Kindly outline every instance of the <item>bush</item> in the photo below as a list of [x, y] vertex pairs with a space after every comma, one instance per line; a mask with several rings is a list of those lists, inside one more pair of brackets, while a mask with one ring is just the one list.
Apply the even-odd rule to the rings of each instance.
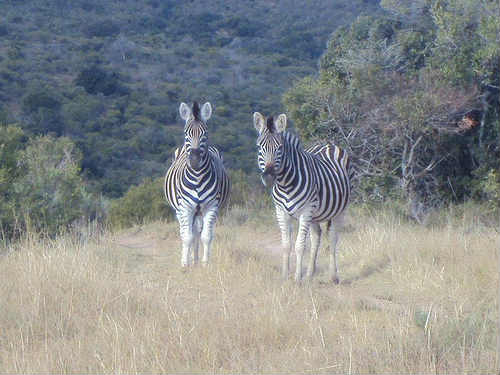
[[120, 33], [120, 27], [116, 24], [109, 20], [101, 21], [90, 25], [86, 28], [85, 33], [88, 37], [106, 37], [115, 36]]
[[26, 149], [20, 152], [18, 163], [20, 170], [20, 177], [16, 179], [13, 185], [15, 197], [15, 208], [22, 227], [44, 232], [49, 235], [55, 234], [83, 216], [88, 204], [88, 194], [85, 190], [85, 186], [79, 174], [79, 164], [81, 157], [79, 152], [72, 141], [64, 137], [55, 139], [49, 136], [43, 136], [31, 139]]
[[57, 110], [60, 108], [61, 104], [59, 100], [49, 93], [45, 91], [38, 91], [27, 94], [23, 99], [22, 105], [23, 107], [23, 111], [28, 114], [31, 114], [38, 111], [41, 108], [52, 110]]
[[164, 178], [161, 177], [156, 179], [147, 179], [141, 184], [137, 186], [132, 186], [125, 195], [121, 198], [114, 200], [111, 204], [108, 220], [114, 227], [128, 227], [137, 224], [160, 219], [173, 218], [174, 214], [173, 210], [169, 207], [164, 196], [163, 190]]
[[231, 184], [231, 189], [229, 203], [229, 207], [238, 207], [244, 210], [249, 208], [256, 209], [260, 209], [272, 206], [272, 202], [271, 195], [265, 191], [263, 185], [256, 174], [249, 175], [241, 170], [230, 170], [229, 173]]
[[116, 93], [126, 93], [126, 89], [121, 86], [119, 82], [119, 77], [117, 73], [108, 73], [102, 69], [96, 66], [90, 67], [92, 68], [85, 69], [80, 72], [75, 80], [75, 84], [84, 88], [87, 93], [92, 94], [96, 94], [101, 93], [106, 96]]
[[6, 126], [0, 123], [0, 237], [8, 237], [14, 230], [16, 224], [14, 192], [12, 185], [20, 173], [17, 167], [17, 161], [18, 155], [24, 146], [23, 142], [24, 134], [19, 127], [12, 125]]

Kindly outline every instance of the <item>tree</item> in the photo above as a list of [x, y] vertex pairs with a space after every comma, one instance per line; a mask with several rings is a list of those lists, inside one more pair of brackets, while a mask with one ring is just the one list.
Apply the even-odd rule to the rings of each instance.
[[[495, 174], [491, 174], [492, 162], [498, 169], [499, 150], [497, 146], [498, 128], [498, 94], [490, 94], [496, 87], [491, 79], [487, 89], [477, 73], [480, 67], [490, 66], [489, 59], [497, 55], [495, 48], [486, 42], [488, 53], [481, 53], [481, 43], [473, 44], [483, 38], [478, 33], [479, 27], [473, 29], [474, 37], [469, 40], [457, 31], [457, 36], [448, 30], [452, 17], [446, 22], [440, 23], [436, 14], [444, 11], [436, 5], [439, 1], [396, 2], [387, 0], [382, 2], [390, 12], [387, 18], [360, 17], [350, 26], [341, 28], [334, 33], [321, 60], [318, 78], [309, 77], [298, 82], [284, 97], [284, 103], [299, 132], [309, 141], [327, 138], [346, 148], [353, 158], [358, 178], [358, 190], [364, 198], [385, 198], [395, 192], [408, 203], [408, 215], [421, 223], [427, 210], [451, 199], [459, 200], [473, 196], [480, 199], [490, 198]], [[462, 58], [456, 61], [443, 52], [442, 40], [456, 40], [457, 49], [462, 52]], [[480, 18], [487, 13], [478, 12], [482, 16], [476, 21], [477, 25], [499, 21]], [[462, 62], [464, 56], [475, 59], [475, 68]], [[447, 1], [448, 10], [454, 5], [467, 0]], [[429, 24], [429, 30], [421, 30], [420, 21]], [[489, 105], [483, 105], [487, 96]]]
[[15, 125], [8, 125], [0, 124], [0, 237], [4, 238], [9, 237], [16, 228], [17, 224], [16, 209], [16, 199], [15, 192], [13, 188], [13, 184], [19, 176], [19, 170], [16, 166], [20, 151], [24, 148], [24, 134], [21, 128]]
[[13, 184], [14, 190], [18, 199], [17, 208], [26, 226], [37, 231], [41, 230], [52, 235], [62, 228], [70, 224], [83, 215], [82, 207], [86, 204], [85, 200], [87, 196], [84, 183], [79, 174], [79, 163], [81, 156], [72, 141], [65, 137], [55, 138], [48, 136], [40, 136], [30, 140], [26, 149], [20, 152], [18, 163], [21, 169], [21, 175]]

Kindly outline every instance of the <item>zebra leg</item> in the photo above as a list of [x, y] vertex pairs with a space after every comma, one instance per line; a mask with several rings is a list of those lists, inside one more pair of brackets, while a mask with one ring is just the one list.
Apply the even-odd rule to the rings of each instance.
[[311, 246], [310, 259], [307, 271], [307, 277], [311, 279], [315, 272], [316, 264], [317, 253], [320, 246], [321, 239], [321, 235], [322, 231], [319, 223], [313, 222], [310, 227], [311, 229], [310, 235], [311, 239]]
[[339, 234], [337, 230], [337, 225], [340, 220], [334, 219], [328, 222], [329, 247], [329, 255], [330, 259], [329, 272], [329, 278], [333, 283], [338, 284], [339, 282], [338, 274], [337, 257], [337, 245], [339, 238]]
[[202, 265], [207, 265], [209, 260], [211, 249], [211, 244], [213, 239], [213, 235], [217, 218], [218, 212], [218, 205], [208, 209], [205, 213], [203, 217], [203, 221], [201, 235], [201, 241], [204, 247], [204, 251], [202, 261]]
[[282, 275], [283, 279], [287, 279], [289, 271], [289, 263], [292, 241], [292, 225], [291, 216], [278, 206], [276, 206], [276, 214], [278, 223], [281, 231], [282, 241]]
[[302, 260], [310, 225], [311, 225], [312, 214], [311, 210], [307, 210], [301, 214], [299, 218], [299, 221], [297, 237], [295, 245], [296, 259], [296, 266], [295, 279], [297, 282], [301, 280], [302, 276]]
[[192, 248], [195, 237], [193, 233], [193, 224], [194, 214], [192, 209], [188, 208], [183, 208], [185, 209], [181, 209], [177, 212], [177, 216], [180, 226], [180, 235], [182, 243], [182, 248], [181, 263], [182, 267], [187, 267], [189, 264], [189, 257], [191, 248]]
[[192, 254], [193, 264], [197, 264], [199, 259], [199, 247], [200, 239], [203, 223], [202, 219], [200, 215], [196, 215], [194, 219], [193, 228], [194, 239], [193, 242], [193, 252]]

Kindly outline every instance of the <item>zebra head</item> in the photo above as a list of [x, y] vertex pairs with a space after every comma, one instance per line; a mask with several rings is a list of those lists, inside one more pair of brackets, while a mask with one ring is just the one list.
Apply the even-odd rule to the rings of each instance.
[[286, 114], [280, 114], [276, 120], [271, 116], [266, 119], [263, 115], [256, 111], [253, 116], [254, 125], [259, 134], [257, 139], [258, 155], [258, 164], [261, 171], [261, 179], [264, 185], [267, 187], [274, 185], [278, 173], [282, 167], [283, 145], [283, 131], [285, 130], [287, 123]]
[[185, 149], [188, 156], [188, 163], [191, 168], [196, 170], [199, 169], [208, 152], [208, 141], [206, 121], [211, 117], [212, 108], [209, 102], [205, 103], [200, 110], [198, 103], [194, 102], [191, 109], [186, 103], [181, 103], [179, 110], [181, 118], [185, 121], [184, 136], [185, 134]]

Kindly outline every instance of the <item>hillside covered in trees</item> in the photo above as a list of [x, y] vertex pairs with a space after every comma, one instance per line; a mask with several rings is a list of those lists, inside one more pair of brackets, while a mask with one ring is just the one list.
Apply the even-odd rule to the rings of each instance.
[[110, 212], [120, 225], [169, 214], [161, 194], [161, 181], [175, 149], [183, 140], [178, 108], [181, 101], [211, 101], [215, 111], [208, 124], [211, 142], [220, 148], [233, 177], [233, 202], [246, 202], [259, 183], [247, 178], [256, 172], [255, 136], [250, 117], [255, 110], [269, 115], [285, 111], [307, 144], [326, 138], [346, 148], [353, 158], [357, 173], [356, 196], [359, 200], [383, 202], [390, 198], [408, 203], [408, 214], [421, 222], [427, 211], [444, 203], [471, 199], [492, 203], [499, 200], [499, 2], [487, 0], [339, 0], [281, 1], [253, 0], [241, 1], [107, 0], [5, 0], [0, 7], [0, 232], [9, 234], [29, 226], [43, 226], [50, 232], [80, 218], [100, 218]]
[[210, 121], [211, 141], [220, 147], [230, 168], [248, 171], [255, 169], [251, 115], [254, 110], [275, 111], [281, 108], [281, 95], [295, 80], [313, 73], [331, 32], [341, 25], [347, 24], [361, 13], [375, 11], [376, 2], [358, 0], [270, 1], [264, 0], [242, 1], [77, 0], [69, 2], [54, 0], [6, 1], [1, 3], [0, 44], [0, 107], [2, 122], [19, 124], [28, 137], [48, 134], [70, 138], [81, 152], [83, 176], [93, 185], [93, 190], [110, 197], [120, 197], [131, 185], [140, 183], [144, 178], [163, 174], [176, 146], [182, 143], [182, 122], [177, 115], [180, 101], [211, 101], [214, 106], [214, 118]]

